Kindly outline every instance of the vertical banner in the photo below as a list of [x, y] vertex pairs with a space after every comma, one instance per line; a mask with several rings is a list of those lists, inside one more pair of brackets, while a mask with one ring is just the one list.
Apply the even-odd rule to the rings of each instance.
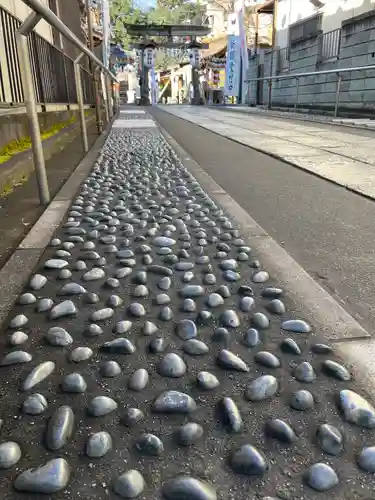
[[150, 72], [150, 86], [151, 100], [151, 104], [154, 105], [157, 103], [157, 90], [156, 83], [157, 85], [156, 78], [156, 73], [154, 68], [152, 68]]
[[229, 35], [227, 45], [226, 65], [225, 74], [225, 83], [224, 92], [226, 96], [235, 97], [239, 96], [239, 87], [240, 81], [239, 77], [240, 73], [241, 56], [240, 45], [240, 40], [239, 36], [235, 35]]
[[103, 62], [105, 67], [109, 68], [110, 50], [110, 41], [111, 29], [110, 18], [109, 5], [108, 0], [102, 0], [102, 18], [103, 40]]

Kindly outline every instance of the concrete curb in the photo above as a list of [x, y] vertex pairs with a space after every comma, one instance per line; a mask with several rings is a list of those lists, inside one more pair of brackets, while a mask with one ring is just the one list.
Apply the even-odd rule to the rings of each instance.
[[[180, 119], [188, 121], [193, 124], [203, 129], [225, 138], [240, 145], [254, 150], [260, 153], [265, 154], [269, 156], [292, 166], [310, 174], [331, 183], [332, 184], [343, 187], [347, 190], [363, 197], [370, 200], [375, 200], [375, 195], [371, 195], [364, 192], [360, 189], [344, 183], [339, 182], [309, 169], [291, 161], [276, 153], [271, 152], [259, 147], [258, 147], [241, 142], [240, 140], [223, 134], [214, 130], [209, 129], [201, 125], [184, 118], [182, 118], [169, 112], [163, 108], [160, 108], [160, 110], [173, 116]], [[369, 163], [369, 169], [371, 166]]]
[[375, 366], [373, 362], [373, 356], [375, 352], [375, 339], [326, 291], [274, 240], [257, 223], [236, 201], [232, 198], [192, 159], [166, 130], [158, 124], [160, 130], [171, 147], [175, 150], [185, 167], [189, 170], [211, 198], [217, 202], [240, 228], [243, 236], [247, 242], [261, 257], [263, 263], [280, 286], [286, 288], [289, 296], [303, 316], [314, 324], [318, 337], [334, 345], [336, 353], [342, 358], [346, 366], [350, 366], [356, 380], [362, 384], [371, 398], [375, 399]]
[[53, 234], [68, 210], [82, 181], [86, 178], [107, 138], [115, 118], [108, 124], [102, 135], [98, 137], [93, 146], [79, 164], [23, 240], [14, 251], [12, 255], [0, 271], [0, 328], [1, 328], [23, 288], [28, 281]]

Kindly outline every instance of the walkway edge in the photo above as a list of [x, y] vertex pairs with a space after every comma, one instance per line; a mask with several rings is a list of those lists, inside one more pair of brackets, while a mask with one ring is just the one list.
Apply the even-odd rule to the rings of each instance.
[[288, 288], [288, 295], [293, 301], [303, 316], [311, 321], [319, 331], [319, 336], [335, 346], [335, 351], [351, 369], [357, 381], [363, 385], [370, 396], [375, 400], [375, 367], [373, 361], [373, 355], [375, 351], [375, 339], [325, 290], [280, 246], [257, 223], [239, 204], [198, 165], [166, 130], [158, 122], [158, 127], [168, 143], [177, 154], [185, 167], [189, 170], [211, 198], [218, 203], [240, 228], [244, 238], [255, 251], [260, 254], [264, 266], [277, 281], [280, 286]]
[[160, 110], [182, 120], [185, 120], [205, 130], [209, 130], [210, 132], [225, 138], [250, 149], [269, 156], [292, 166], [293, 167], [308, 173], [314, 176], [322, 179], [335, 185], [340, 186], [358, 195], [370, 200], [375, 200], [375, 195], [369, 194], [354, 186], [340, 182], [310, 169], [292, 161], [280, 155], [254, 145], [250, 145], [246, 143], [241, 142], [241, 140], [235, 138], [203, 126], [186, 118], [183, 118], [168, 111], [163, 107], [159, 107]]
[[45, 249], [71, 204], [82, 181], [86, 178], [107, 138], [113, 123], [115, 116], [109, 123], [104, 131], [96, 140], [92, 147], [80, 162], [51, 202], [5, 264], [0, 271], [0, 329], [8, 316], [15, 302], [23, 288], [28, 281]]

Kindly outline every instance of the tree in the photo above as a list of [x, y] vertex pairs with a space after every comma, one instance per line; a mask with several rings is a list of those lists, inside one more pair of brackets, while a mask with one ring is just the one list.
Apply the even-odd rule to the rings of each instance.
[[138, 8], [133, 8], [133, 0], [112, 0], [110, 7], [110, 13], [111, 17], [113, 42], [119, 45], [126, 50], [129, 49], [129, 45], [131, 41], [131, 37], [127, 33], [123, 23], [134, 24], [144, 24], [148, 22], [147, 14]]

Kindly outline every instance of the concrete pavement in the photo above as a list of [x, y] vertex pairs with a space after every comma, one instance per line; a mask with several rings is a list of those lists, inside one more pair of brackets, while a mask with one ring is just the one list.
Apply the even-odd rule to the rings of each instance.
[[[52, 498], [127, 498], [179, 500], [254, 499], [306, 500], [331, 498], [369, 500], [374, 489], [375, 451], [372, 447], [375, 422], [374, 385], [362, 378], [366, 357], [356, 360], [340, 347], [344, 338], [346, 345], [373, 344], [369, 334], [268, 236], [266, 232], [168, 136], [166, 142], [151, 119], [139, 110], [125, 110], [117, 121], [90, 174], [86, 164], [68, 184], [21, 247], [25, 253], [39, 250], [43, 241], [50, 241], [2, 329], [0, 470], [3, 499], [30, 499], [42, 492]], [[53, 212], [60, 202], [62, 215], [70, 199], [70, 210], [51, 238], [48, 220], [58, 221]]]
[[340, 129], [309, 123], [284, 119], [276, 120], [272, 117], [233, 112], [210, 108], [192, 108], [188, 106], [159, 106], [165, 111], [226, 137], [266, 153], [323, 178], [366, 196], [375, 199], [375, 157], [373, 153], [374, 132], [349, 129]]

